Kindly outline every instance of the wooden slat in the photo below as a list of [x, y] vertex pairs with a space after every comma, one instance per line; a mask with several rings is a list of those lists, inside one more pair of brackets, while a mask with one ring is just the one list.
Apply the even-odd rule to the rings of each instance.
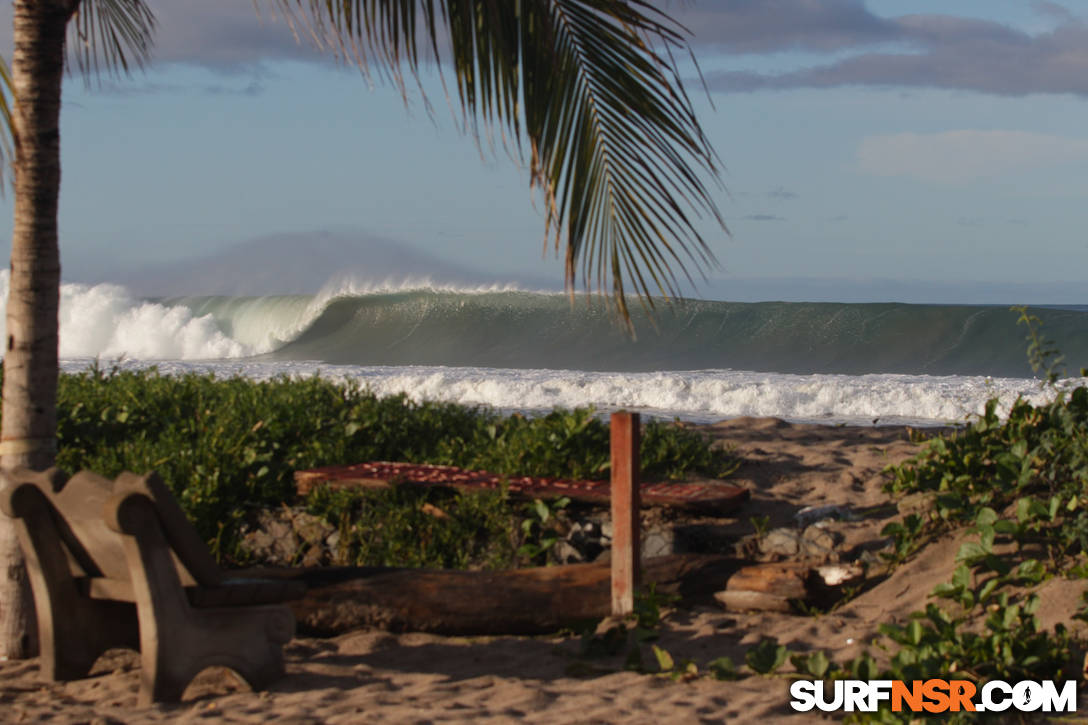
[[634, 612], [634, 597], [639, 585], [640, 562], [639, 437], [639, 414], [621, 411], [611, 414], [611, 504], [613, 531], [611, 561], [611, 581], [612, 615], [621, 616]]
[[[610, 481], [583, 481], [541, 477], [519, 476], [503, 476], [483, 471], [471, 471], [452, 466], [375, 461], [350, 465], [332, 466], [297, 471], [294, 476], [299, 495], [306, 495], [318, 485], [327, 485], [332, 488], [382, 488], [397, 484], [432, 486], [449, 486], [464, 490], [480, 490], [497, 489], [505, 484], [511, 496], [525, 498], [555, 498], [566, 496], [576, 501], [608, 505], [610, 498]], [[724, 515], [736, 509], [749, 498], [747, 489], [721, 482], [659, 482], [640, 485], [640, 501], [643, 506], [665, 506], [685, 509], [708, 515]]]

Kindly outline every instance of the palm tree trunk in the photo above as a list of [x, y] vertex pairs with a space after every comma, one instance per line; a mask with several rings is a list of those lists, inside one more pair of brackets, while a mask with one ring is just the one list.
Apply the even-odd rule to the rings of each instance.
[[[60, 274], [57, 216], [60, 179], [60, 141], [59, 124], [66, 26], [80, 0], [14, 0], [14, 55], [12, 73], [14, 95], [15, 200], [9, 297], [7, 307], [7, 338], [4, 342], [2, 422], [0, 429], [0, 467], [7, 469], [19, 466], [42, 469], [53, 465], [56, 448], [56, 397], [58, 366], [58, 317]], [[26, 657], [34, 646], [32, 607], [21, 554], [11, 521], [0, 516], [0, 656]]]

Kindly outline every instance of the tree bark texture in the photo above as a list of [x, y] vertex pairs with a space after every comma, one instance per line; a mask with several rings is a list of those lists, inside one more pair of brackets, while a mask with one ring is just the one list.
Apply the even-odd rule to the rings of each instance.
[[[392, 631], [421, 631], [451, 635], [537, 634], [555, 632], [563, 628], [575, 629], [611, 614], [610, 564], [592, 563], [505, 571], [471, 571], [380, 568], [257, 569], [246, 571], [245, 576], [302, 580], [310, 587], [304, 598], [288, 603], [295, 615], [300, 634], [331, 636], [360, 629], [374, 628]], [[748, 562], [721, 555], [677, 554], [643, 561], [644, 582], [655, 584], [657, 593], [675, 594], [688, 603], [711, 603], [713, 593], [724, 586], [729, 577]]]
[[[58, 318], [60, 275], [57, 216], [60, 181], [60, 114], [66, 26], [80, 0], [14, 0], [14, 52], [12, 75], [14, 94], [14, 213], [10, 283], [4, 345], [3, 405], [0, 432], [0, 467], [11, 468], [19, 465], [42, 470], [53, 464], [56, 448], [56, 397], [58, 366]], [[13, 523], [0, 516], [0, 656], [26, 657], [34, 645], [31, 600]]]

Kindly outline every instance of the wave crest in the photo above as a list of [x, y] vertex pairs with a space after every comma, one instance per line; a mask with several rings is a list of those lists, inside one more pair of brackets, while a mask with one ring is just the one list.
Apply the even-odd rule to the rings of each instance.
[[[237, 358], [252, 354], [252, 350], [223, 333], [211, 315], [195, 315], [188, 307], [167, 305], [135, 299], [123, 287], [109, 284], [90, 285], [64, 284], [61, 288], [59, 316], [60, 336], [60, 357], [67, 358], [103, 357], [111, 358], [126, 357], [151, 360], [166, 359], [179, 359], [183, 360]], [[5, 314], [10, 281], [10, 270], [2, 270], [0, 274], [0, 295]], [[0, 317], [0, 335], [6, 336], [6, 314]]]
[[[972, 375], [1025, 378], [1033, 375], [1025, 356], [1024, 329], [1016, 327], [1016, 314], [1003, 307], [938, 305], [803, 303], [736, 303], [688, 300], [674, 306], [660, 305], [652, 321], [642, 309], [632, 310], [640, 337], [634, 341], [621, 330], [606, 304], [592, 297], [571, 303], [564, 294], [526, 291], [508, 283], [458, 288], [420, 278], [372, 282], [344, 279], [330, 281], [318, 295], [139, 299], [117, 285], [63, 285], [61, 299], [61, 357], [121, 357], [148, 360], [229, 359], [256, 356], [278, 361], [309, 360], [348, 365], [431, 366], [631, 372], [733, 369], [795, 374], [847, 374]], [[1043, 334], [1061, 350], [1071, 371], [1088, 366], [1088, 308], [1033, 309], [1044, 322]], [[10, 273], [0, 271], [0, 294], [6, 295]]]

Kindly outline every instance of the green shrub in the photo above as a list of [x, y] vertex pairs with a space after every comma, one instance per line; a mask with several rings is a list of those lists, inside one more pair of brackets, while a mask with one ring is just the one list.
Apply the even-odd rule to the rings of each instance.
[[[1055, 576], [1088, 577], [1088, 388], [1079, 387], [1039, 407], [1017, 399], [1004, 420], [997, 415], [997, 400], [989, 401], [982, 416], [956, 434], [930, 440], [916, 458], [888, 469], [892, 479], [885, 489], [891, 494], [931, 493], [932, 508], [885, 527], [884, 534], [894, 540], [894, 552], [886, 557], [895, 566], [915, 554], [924, 538], [949, 529], [967, 530], [972, 539], [961, 545], [952, 579], [936, 587], [925, 610], [912, 613], [907, 624], [882, 624], [877, 645], [890, 653], [889, 665], [881, 670], [868, 652], [842, 665], [831, 663], [822, 651], [790, 656], [799, 674], [826, 679], [854, 677], [864, 669], [866, 678], [916, 680], [938, 677], [967, 679], [979, 684], [991, 679], [1065, 680], [1078, 676], [1086, 642], [1059, 623], [1053, 631], [1043, 630], [1035, 613], [1041, 602], [1034, 589], [1045, 580]], [[854, 722], [913, 722], [927, 719], [917, 714], [884, 712], [869, 714], [857, 713], [850, 717]], [[764, 672], [751, 662], [769, 660], [770, 645], [750, 651], [749, 664], [755, 672]], [[937, 717], [941, 722], [970, 722], [972, 717], [962, 713]], [[1013, 552], [999, 555], [994, 543], [1013, 543]], [[1072, 618], [1088, 620], [1088, 602]]]
[[351, 565], [391, 566], [419, 568], [494, 569], [512, 568], [518, 561], [515, 518], [503, 492], [486, 492], [466, 494], [439, 487], [398, 486], [376, 491], [331, 490], [319, 486], [307, 499], [307, 511], [324, 518], [338, 527], [341, 562]]
[[889, 470], [893, 477], [886, 490], [893, 494], [928, 492], [934, 493], [933, 525], [974, 525], [981, 515], [992, 518], [987, 523], [998, 534], [1009, 536], [1021, 543], [1031, 540], [1046, 542], [1052, 557], [1074, 556], [1088, 551], [1088, 388], [1080, 386], [1067, 395], [1058, 395], [1052, 403], [1035, 406], [1021, 399], [1014, 403], [1004, 421], [996, 413], [996, 400], [990, 400], [980, 418], [958, 434], [932, 440], [916, 458]]
[[[96, 365], [85, 372], [60, 376], [58, 396], [58, 465], [69, 472], [87, 468], [111, 477], [123, 471], [159, 471], [203, 536], [221, 557], [234, 551], [238, 529], [248, 511], [295, 501], [294, 470], [375, 460], [444, 464], [508, 475], [531, 475], [570, 478], [600, 478], [609, 475], [609, 427], [590, 410], [556, 411], [540, 417], [502, 416], [489, 409], [431, 402], [415, 403], [402, 394], [382, 398], [359, 386], [315, 378], [255, 381], [239, 377], [219, 379], [207, 374], [163, 375], [154, 369], [141, 371], [104, 370]], [[643, 471], [649, 477], [695, 472], [716, 475], [730, 468], [730, 456], [712, 449], [700, 434], [677, 426], [653, 423], [646, 426], [643, 449]], [[368, 507], [348, 507], [359, 517], [391, 515], [394, 509], [411, 503], [392, 494]], [[439, 561], [430, 555], [396, 553], [377, 544], [370, 548], [374, 561]], [[505, 503], [494, 501], [484, 518], [492, 527]], [[489, 557], [467, 545], [464, 561]], [[469, 511], [477, 500], [466, 496], [455, 508]], [[437, 527], [429, 535], [444, 537]], [[451, 554], [441, 561], [459, 559]]]

